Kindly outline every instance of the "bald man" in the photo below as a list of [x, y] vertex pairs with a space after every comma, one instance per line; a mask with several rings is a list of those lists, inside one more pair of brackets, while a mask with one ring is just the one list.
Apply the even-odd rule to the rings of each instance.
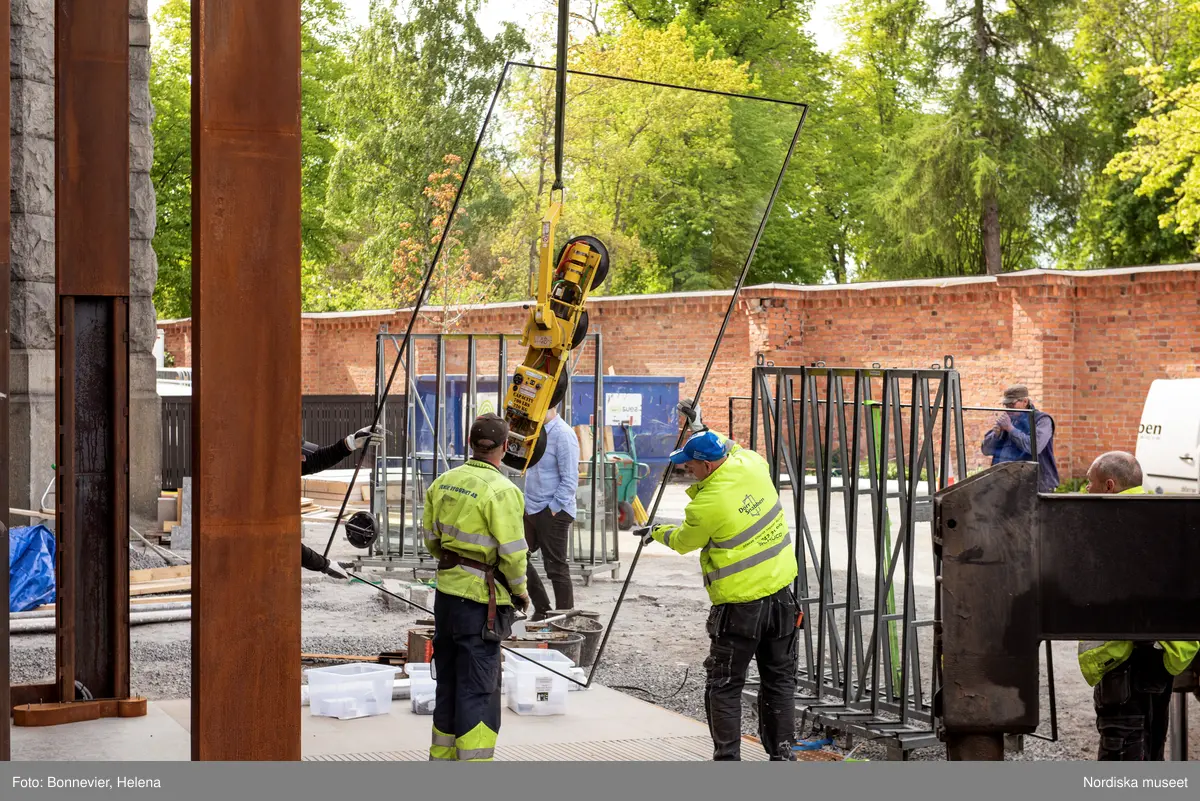
[[[1097, 758], [1102, 761], [1164, 761], [1173, 679], [1187, 669], [1200, 649], [1200, 641], [1094, 641], [1079, 643], [1079, 662], [1081, 671], [1090, 685], [1095, 687], [1094, 702], [1100, 739]], [[1114, 451], [1100, 455], [1087, 472], [1087, 492], [1093, 494], [1145, 494], [1142, 471], [1135, 457], [1127, 452]]]

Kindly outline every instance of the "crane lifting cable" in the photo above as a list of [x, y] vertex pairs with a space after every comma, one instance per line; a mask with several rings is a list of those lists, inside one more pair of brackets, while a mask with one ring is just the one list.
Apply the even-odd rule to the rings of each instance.
[[504, 401], [504, 416], [510, 430], [502, 463], [520, 473], [535, 465], [545, 452], [548, 436], [543, 427], [546, 412], [561, 403], [569, 386], [567, 365], [571, 351], [582, 343], [588, 329], [588, 315], [584, 306], [590, 292], [602, 284], [609, 272], [609, 255], [604, 245], [593, 236], [580, 236], [570, 239], [552, 259], [556, 229], [561, 217], [565, 192], [562, 171], [563, 162], [569, 21], [569, 0], [559, 0], [555, 109], [554, 176], [547, 213], [542, 222], [538, 245], [535, 297], [520, 343], [528, 349], [525, 360], [514, 372]]

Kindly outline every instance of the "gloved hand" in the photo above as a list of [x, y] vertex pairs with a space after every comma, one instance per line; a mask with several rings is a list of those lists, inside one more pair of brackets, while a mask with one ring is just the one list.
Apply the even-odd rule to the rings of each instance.
[[524, 593], [518, 594], [513, 593], [511, 597], [515, 608], [523, 613], [530, 608], [530, 600], [528, 594]]
[[641, 540], [644, 545], [648, 545], [654, 542], [652, 526], [646, 526], [633, 529], [633, 534], [641, 539]]
[[323, 572], [330, 577], [341, 580], [348, 580], [352, 577], [336, 561], [330, 560]]
[[694, 434], [707, 430], [707, 428], [701, 420], [700, 411], [691, 400], [686, 400], [677, 404], [677, 409], [680, 415], [687, 421], [686, 426], [689, 432]]
[[367, 426], [346, 437], [345, 442], [348, 448], [352, 451], [365, 447], [368, 443], [379, 445], [383, 442], [383, 431], [381, 427], [377, 426]]

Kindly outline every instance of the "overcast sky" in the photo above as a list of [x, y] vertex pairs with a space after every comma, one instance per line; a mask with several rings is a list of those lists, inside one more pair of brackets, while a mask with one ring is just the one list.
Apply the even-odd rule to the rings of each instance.
[[[819, 47], [828, 51], [836, 50], [841, 45], [842, 35], [839, 27], [833, 20], [833, 15], [843, 0], [816, 0], [811, 21], [809, 27], [815, 37]], [[514, 8], [520, 5], [512, 0], [484, 0], [485, 9], [480, 18], [481, 24], [485, 30], [494, 30], [504, 21], [509, 20], [524, 23], [529, 16]], [[343, 0], [352, 21], [358, 23], [366, 23], [370, 0]], [[164, 0], [150, 0], [151, 15], [157, 10]]]

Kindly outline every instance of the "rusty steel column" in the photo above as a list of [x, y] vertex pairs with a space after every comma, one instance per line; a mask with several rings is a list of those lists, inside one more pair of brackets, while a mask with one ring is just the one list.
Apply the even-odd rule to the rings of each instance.
[[127, 0], [56, 0], [55, 101], [57, 332], [57, 436], [56, 517], [58, 597], [57, 678], [60, 700], [74, 700], [77, 680], [96, 698], [129, 696], [128, 583], [128, 305], [130, 290], [129, 212], [129, 58]]
[[[0, 629], [0, 711], [0, 762], [11, 759], [10, 736], [10, 653], [8, 621], [9, 575], [8, 569], [9, 543], [7, 528], [10, 523], [9, 512], [9, 388], [10, 346], [11, 212], [9, 202], [0, 203], [0, 597], [3, 601], [3, 625]], [[11, 18], [11, 0], [0, 0], [0, 73], [0, 198], [9, 198], [11, 180], [10, 69], [11, 31], [8, 22]]]
[[192, 759], [197, 760], [300, 760], [300, 444], [301, 440], [300, 279], [301, 133], [300, 110], [300, 0], [192, 0], [193, 295], [193, 474]]

